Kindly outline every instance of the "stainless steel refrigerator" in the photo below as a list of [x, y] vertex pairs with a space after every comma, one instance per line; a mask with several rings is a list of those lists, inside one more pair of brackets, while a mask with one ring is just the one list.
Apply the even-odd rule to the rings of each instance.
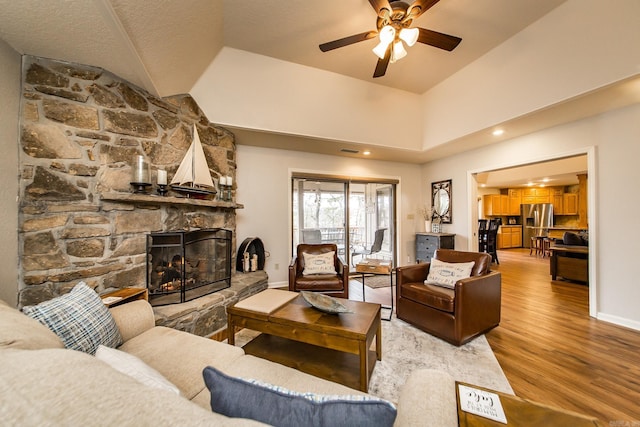
[[553, 227], [553, 205], [549, 203], [543, 203], [539, 204], [521, 204], [521, 223], [523, 227], [522, 238], [523, 238], [522, 247], [529, 247], [531, 237], [536, 236], [548, 236], [548, 228]]

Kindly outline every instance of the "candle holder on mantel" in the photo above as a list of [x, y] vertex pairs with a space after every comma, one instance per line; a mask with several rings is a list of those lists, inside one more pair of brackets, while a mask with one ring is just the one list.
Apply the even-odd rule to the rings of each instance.
[[167, 171], [163, 169], [158, 169], [157, 174], [157, 183], [158, 187], [157, 191], [160, 196], [164, 196], [168, 193], [167, 186]]
[[157, 193], [161, 196], [166, 196], [168, 192], [166, 184], [158, 184]]
[[132, 180], [130, 183], [134, 188], [134, 193], [147, 193], [147, 187], [151, 185], [150, 180], [150, 173], [149, 164], [142, 155], [137, 155], [134, 160], [134, 163], [132, 171]]
[[147, 193], [147, 187], [151, 186], [151, 184], [150, 183], [146, 183], [130, 182], [134, 189], [134, 193]]

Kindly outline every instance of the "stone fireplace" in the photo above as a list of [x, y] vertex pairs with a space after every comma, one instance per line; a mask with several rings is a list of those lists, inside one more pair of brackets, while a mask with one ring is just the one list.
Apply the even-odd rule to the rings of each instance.
[[[212, 124], [188, 94], [160, 99], [102, 69], [29, 56], [23, 56], [20, 123], [19, 230], [19, 306], [30, 305], [61, 295], [82, 280], [99, 292], [115, 288], [146, 286], [146, 235], [152, 233], [206, 229], [226, 229], [235, 237], [236, 221], [235, 210], [243, 207], [235, 202], [235, 191], [231, 191], [231, 200], [188, 200], [171, 193], [166, 198], [156, 195], [157, 170], [165, 169], [170, 181], [191, 142], [193, 125], [197, 127], [211, 174], [216, 185], [220, 176], [231, 176], [235, 184], [236, 158], [234, 135], [226, 129]], [[131, 178], [134, 159], [140, 154], [151, 166], [151, 187], [148, 194], [132, 195]], [[164, 323], [179, 322], [174, 314], [157, 313]], [[243, 291], [224, 292], [218, 298], [234, 299]], [[236, 242], [233, 238], [230, 250], [233, 266]], [[266, 286], [266, 276], [259, 279]], [[211, 326], [211, 319], [202, 322]]]

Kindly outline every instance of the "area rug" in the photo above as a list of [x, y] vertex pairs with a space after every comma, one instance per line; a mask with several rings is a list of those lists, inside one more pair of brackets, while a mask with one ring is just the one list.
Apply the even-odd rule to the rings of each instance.
[[[391, 282], [388, 275], [366, 275], [364, 282], [366, 286], [374, 289], [378, 288], [389, 287]], [[356, 276], [352, 276], [352, 280], [353, 279], [361, 283], [362, 283], [362, 278], [361, 274]], [[393, 281], [394, 287], [396, 283], [395, 276], [394, 274]]]
[[[370, 380], [369, 393], [394, 402], [398, 402], [400, 389], [413, 370], [427, 368], [441, 370], [447, 372], [456, 380], [512, 394], [513, 391], [485, 337], [481, 336], [462, 346], [456, 347], [430, 335], [394, 317], [391, 321], [382, 321], [382, 360], [377, 362]], [[236, 334], [236, 345], [243, 345], [255, 337], [257, 332], [245, 329]]]

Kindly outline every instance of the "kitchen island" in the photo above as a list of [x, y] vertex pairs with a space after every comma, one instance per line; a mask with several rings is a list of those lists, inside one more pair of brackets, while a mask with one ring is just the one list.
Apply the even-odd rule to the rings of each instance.
[[553, 227], [549, 227], [547, 237], [554, 239], [562, 239], [565, 232], [579, 233], [583, 232], [587, 233], [589, 228], [571, 227], [561, 227], [555, 226]]

